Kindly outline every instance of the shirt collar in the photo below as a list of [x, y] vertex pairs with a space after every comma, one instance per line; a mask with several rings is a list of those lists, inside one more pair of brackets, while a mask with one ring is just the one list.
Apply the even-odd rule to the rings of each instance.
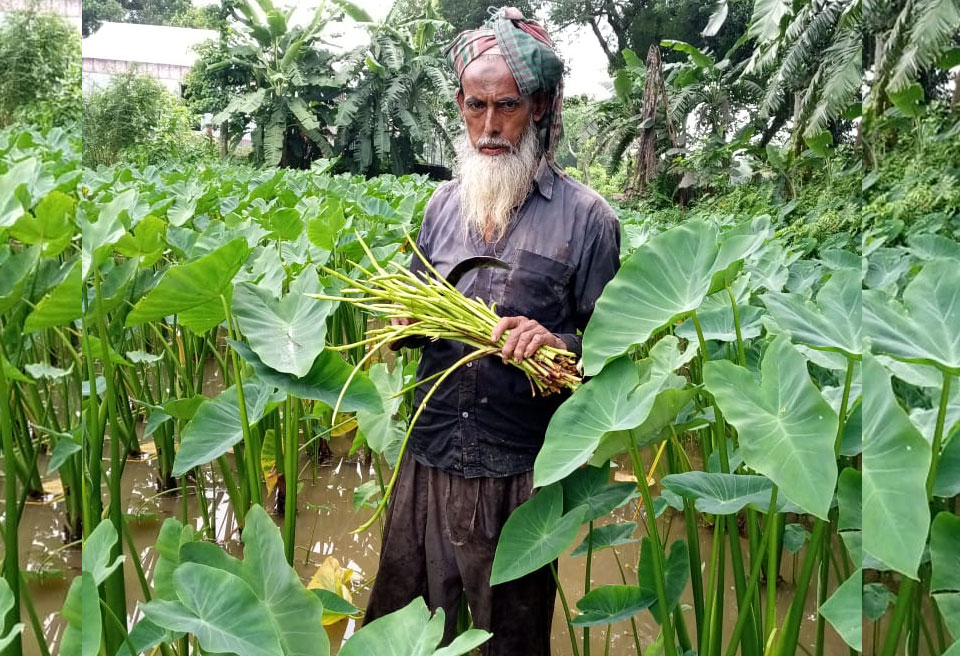
[[545, 199], [550, 200], [551, 198], [556, 175], [546, 159], [546, 157], [541, 157], [537, 171], [534, 178], [538, 190]]

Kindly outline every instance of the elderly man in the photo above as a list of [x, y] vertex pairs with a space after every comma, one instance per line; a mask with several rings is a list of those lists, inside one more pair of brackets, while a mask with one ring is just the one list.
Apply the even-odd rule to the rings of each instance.
[[[560, 134], [563, 67], [544, 29], [513, 8], [499, 10], [481, 29], [461, 33], [446, 50], [461, 83], [456, 96], [466, 128], [457, 146], [457, 178], [437, 189], [427, 208], [417, 243], [427, 259], [444, 276], [460, 261], [476, 255], [496, 256], [511, 264], [510, 269], [484, 268], [467, 273], [457, 287], [466, 294], [495, 304], [501, 317], [492, 338], [507, 334], [502, 358], [486, 358], [458, 370], [437, 391], [414, 429], [388, 515], [379, 569], [366, 615], [367, 622], [400, 608], [422, 595], [431, 608], [443, 608], [446, 619], [444, 645], [453, 639], [464, 594], [474, 626], [494, 633], [483, 652], [490, 656], [547, 656], [556, 589], [549, 566], [508, 584], [489, 586], [490, 571], [502, 526], [513, 510], [532, 495], [532, 467], [551, 417], [564, 398], [534, 397], [522, 372], [504, 362], [509, 358], [519, 361], [546, 344], [580, 353], [580, 336], [604, 286], [615, 274], [619, 261], [619, 226], [614, 212], [598, 194], [564, 175], [554, 162], [553, 151]], [[449, 367], [467, 353], [463, 344], [443, 340], [426, 344], [416, 377], [421, 380]], [[427, 386], [420, 386], [416, 399], [419, 405]]]

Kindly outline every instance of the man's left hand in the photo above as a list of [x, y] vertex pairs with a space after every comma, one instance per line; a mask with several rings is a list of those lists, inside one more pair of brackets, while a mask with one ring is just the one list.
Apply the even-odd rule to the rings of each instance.
[[565, 350], [566, 345], [561, 339], [549, 331], [537, 321], [523, 316], [502, 317], [495, 327], [490, 337], [495, 343], [506, 331], [510, 331], [505, 343], [501, 350], [504, 364], [512, 358], [514, 362], [518, 362], [533, 355], [541, 346], [546, 345]]

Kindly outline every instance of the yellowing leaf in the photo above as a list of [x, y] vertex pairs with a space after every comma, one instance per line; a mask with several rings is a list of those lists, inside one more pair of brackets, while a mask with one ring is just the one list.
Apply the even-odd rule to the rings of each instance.
[[[307, 587], [309, 589], [322, 589], [327, 590], [341, 597], [348, 602], [352, 604], [352, 597], [349, 584], [354, 574], [350, 568], [344, 569], [336, 558], [329, 555], [316, 570]], [[333, 624], [347, 617], [346, 614], [328, 613], [325, 609], [323, 619], [323, 625]]]

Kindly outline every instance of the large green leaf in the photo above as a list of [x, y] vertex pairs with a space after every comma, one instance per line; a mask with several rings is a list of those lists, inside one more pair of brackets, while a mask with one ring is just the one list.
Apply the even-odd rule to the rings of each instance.
[[829, 622], [848, 645], [858, 651], [862, 651], [863, 583], [862, 569], [857, 569], [823, 604], [820, 608], [820, 614]]
[[606, 363], [627, 351], [633, 345], [643, 343], [657, 330], [680, 319], [698, 308], [710, 289], [711, 279], [717, 264], [719, 250], [716, 229], [706, 223], [691, 221], [661, 233], [637, 249], [623, 265], [613, 280], [607, 285], [598, 301], [583, 338], [583, 358], [585, 374], [597, 375]]
[[758, 386], [751, 372], [728, 361], [711, 361], [704, 366], [704, 381], [727, 420], [737, 429], [740, 439], [740, 449], [746, 465], [771, 479], [779, 488], [781, 494], [808, 513], [827, 519], [837, 478], [834, 444], [838, 427], [837, 415], [813, 384], [807, 372], [806, 361], [786, 337], [780, 336], [769, 345], [761, 363], [761, 381]]
[[[664, 487], [681, 496], [695, 501], [696, 509], [703, 513], [718, 515], [734, 514], [748, 506], [754, 509], [766, 512], [769, 508], [773, 483], [764, 476], [704, 472], [692, 471], [679, 474], [666, 475], [660, 482]], [[777, 512], [793, 511], [792, 505], [778, 496], [777, 505]]]
[[392, 467], [396, 465], [400, 444], [405, 433], [405, 426], [395, 418], [404, 398], [398, 395], [403, 386], [403, 369], [397, 365], [391, 373], [387, 363], [377, 363], [370, 367], [369, 378], [376, 387], [381, 399], [382, 411], [359, 410], [356, 415], [358, 429], [363, 435], [372, 450], [386, 457], [388, 464]]
[[[665, 562], [663, 573], [668, 610], [671, 614], [677, 607], [690, 575], [689, 564], [689, 552], [685, 541], [677, 540], [673, 544]], [[654, 601], [650, 607], [650, 611], [656, 621], [660, 622], [659, 603], [656, 598], [656, 591], [652, 545], [649, 538], [645, 537], [641, 543], [641, 552], [637, 574], [639, 587], [655, 597]]]
[[633, 483], [610, 483], [610, 465], [608, 461], [599, 467], [589, 466], [579, 468], [562, 480], [564, 512], [569, 512], [581, 505], [586, 505], [588, 509], [583, 521], [590, 522], [605, 516], [615, 509], [638, 495], [637, 486]]
[[573, 626], [591, 626], [611, 624], [629, 618], [652, 605], [657, 599], [656, 594], [637, 586], [625, 585], [605, 585], [593, 589], [577, 602], [577, 608], [581, 613], [572, 619]]
[[89, 571], [81, 574], [73, 579], [60, 612], [66, 623], [60, 643], [60, 653], [64, 656], [95, 656], [100, 652], [101, 644], [102, 626], [97, 585]]
[[250, 283], [240, 283], [234, 290], [232, 310], [252, 349], [264, 364], [280, 372], [302, 377], [308, 373], [314, 361], [323, 349], [326, 330], [326, 319], [334, 307], [332, 302], [315, 300], [304, 295], [320, 293], [321, 289], [314, 267], [307, 267], [290, 285], [289, 293], [281, 299], [275, 298], [271, 292]]
[[819, 291], [815, 303], [805, 300], [800, 294], [768, 293], [761, 297], [777, 324], [797, 342], [816, 348], [842, 352], [851, 357], [858, 357], [861, 352], [861, 273], [857, 270], [841, 269], [835, 271]]
[[76, 204], [74, 199], [60, 191], [54, 190], [40, 201], [32, 214], [24, 214], [11, 229], [11, 235], [17, 240], [30, 245], [40, 245], [43, 257], [52, 258], [61, 253], [69, 244], [76, 232], [73, 220]]
[[867, 290], [863, 291], [863, 313], [864, 331], [871, 340], [874, 352], [888, 354], [903, 361], [934, 364], [955, 374], [960, 374], [960, 331], [955, 327], [960, 326], [960, 267], [952, 260], [934, 260], [926, 264], [920, 272], [904, 289], [902, 305], [880, 290]]
[[110, 574], [118, 568], [124, 559], [124, 555], [120, 555], [111, 562], [110, 553], [117, 541], [117, 533], [110, 521], [102, 520], [100, 522], [83, 543], [82, 558], [82, 571], [89, 573], [93, 578], [95, 585], [101, 585]]
[[[307, 375], [301, 378], [278, 372], [264, 365], [253, 351], [245, 343], [227, 340], [230, 346], [235, 349], [240, 357], [252, 366], [258, 378], [292, 396], [307, 400], [317, 400], [331, 405], [335, 403], [352, 369], [337, 352], [325, 350], [317, 357]], [[374, 383], [364, 373], [358, 373], [352, 381], [343, 399], [341, 406], [343, 411], [366, 410], [377, 412], [381, 410], [381, 398]]]
[[323, 606], [318, 597], [304, 587], [295, 570], [289, 566], [285, 558], [283, 542], [278, 529], [262, 507], [254, 505], [247, 514], [242, 537], [244, 548], [242, 567], [243, 576], [264, 607], [278, 635], [284, 656], [325, 656], [330, 652], [326, 633], [322, 627]]
[[640, 541], [631, 537], [637, 526], [636, 522], [628, 522], [609, 524], [594, 528], [583, 541], [569, 554], [574, 557], [584, 555], [588, 552], [588, 546], [595, 552], [602, 549]]
[[82, 293], [81, 269], [79, 263], [75, 263], [66, 279], [58, 285], [40, 300], [25, 320], [23, 331], [29, 333], [55, 326], [64, 326], [81, 317], [82, 313], [81, 299]]
[[27, 282], [31, 279], [30, 273], [34, 270], [39, 260], [39, 247], [31, 246], [13, 254], [0, 261], [0, 315], [21, 302]]
[[931, 528], [930, 555], [932, 569], [930, 589], [947, 627], [956, 642], [960, 645], [960, 518], [948, 512], [941, 512], [935, 518]]
[[871, 383], [865, 386], [863, 397], [863, 549], [889, 567], [911, 577], [916, 577], [921, 560], [930, 522], [926, 491], [926, 483], [931, 461], [931, 447], [911, 422], [895, 398], [888, 373], [869, 353], [864, 353], [863, 377]]
[[638, 427], [648, 418], [660, 393], [666, 390], [682, 388], [686, 380], [672, 373], [680, 364], [692, 358], [694, 352], [677, 353], [677, 338], [668, 335], [655, 344], [648, 359], [636, 363], [626, 356], [614, 360], [597, 375], [589, 380], [556, 411], [548, 426], [544, 443], [536, 459], [534, 470], [534, 486], [541, 487], [556, 482], [590, 459], [605, 434], [615, 431], [622, 431]]
[[[181, 476], [194, 467], [207, 463], [224, 454], [244, 436], [235, 384], [224, 391], [212, 400], [200, 406], [193, 418], [182, 431], [180, 445], [175, 457], [172, 473], [175, 477]], [[274, 386], [258, 377], [242, 382], [247, 418], [251, 425], [257, 423], [262, 417], [268, 403], [274, 395]]]
[[194, 261], [176, 266], [167, 270], [160, 282], [137, 303], [127, 316], [125, 325], [132, 326], [203, 307], [207, 308], [218, 317], [213, 324], [224, 318], [221, 297], [248, 254], [248, 247], [245, 239], [234, 239], [211, 253]]
[[[203, 649], [215, 653], [231, 653], [240, 656], [277, 656], [283, 653], [271, 618], [249, 585], [241, 578], [223, 570], [195, 563], [183, 563], [175, 572], [173, 577], [178, 601], [156, 600], [140, 605], [144, 615], [155, 624], [169, 630], [193, 634]], [[317, 627], [321, 626], [318, 618]]]
[[[0, 582], [0, 617], [6, 617], [7, 613], [14, 607], [14, 596], [5, 579]], [[19, 623], [15, 623], [7, 632], [4, 636], [0, 630], [0, 649], [3, 649], [14, 640], [14, 638], [22, 632], [25, 624]], [[9, 627], [3, 626], [4, 631]]]
[[35, 157], [29, 157], [9, 167], [7, 171], [0, 176], [0, 229], [6, 228], [13, 225], [28, 210], [23, 205], [17, 193], [19, 189], [26, 188], [28, 197], [32, 195], [30, 192], [36, 181], [41, 174], [41, 161]]
[[574, 540], [587, 510], [586, 506], [581, 506], [563, 515], [563, 494], [561, 485], [552, 485], [541, 489], [529, 500], [520, 506], [510, 515], [501, 532], [492, 567], [490, 583], [495, 585], [517, 579], [554, 561]]
[[107, 247], [116, 242], [127, 232], [121, 218], [120, 204], [126, 207], [136, 202], [137, 194], [136, 190], [130, 189], [118, 195], [114, 202], [100, 210], [97, 222], [90, 222], [83, 212], [79, 212], [79, 221], [81, 228], [81, 243], [82, 277], [85, 281], [92, 267], [100, 262], [108, 251]]
[[443, 637], [444, 623], [444, 612], [439, 608], [432, 617], [421, 596], [403, 608], [366, 624], [343, 645], [338, 656], [461, 656], [481, 645], [491, 637], [490, 633], [477, 629], [470, 629], [459, 636], [447, 647], [436, 649]]

